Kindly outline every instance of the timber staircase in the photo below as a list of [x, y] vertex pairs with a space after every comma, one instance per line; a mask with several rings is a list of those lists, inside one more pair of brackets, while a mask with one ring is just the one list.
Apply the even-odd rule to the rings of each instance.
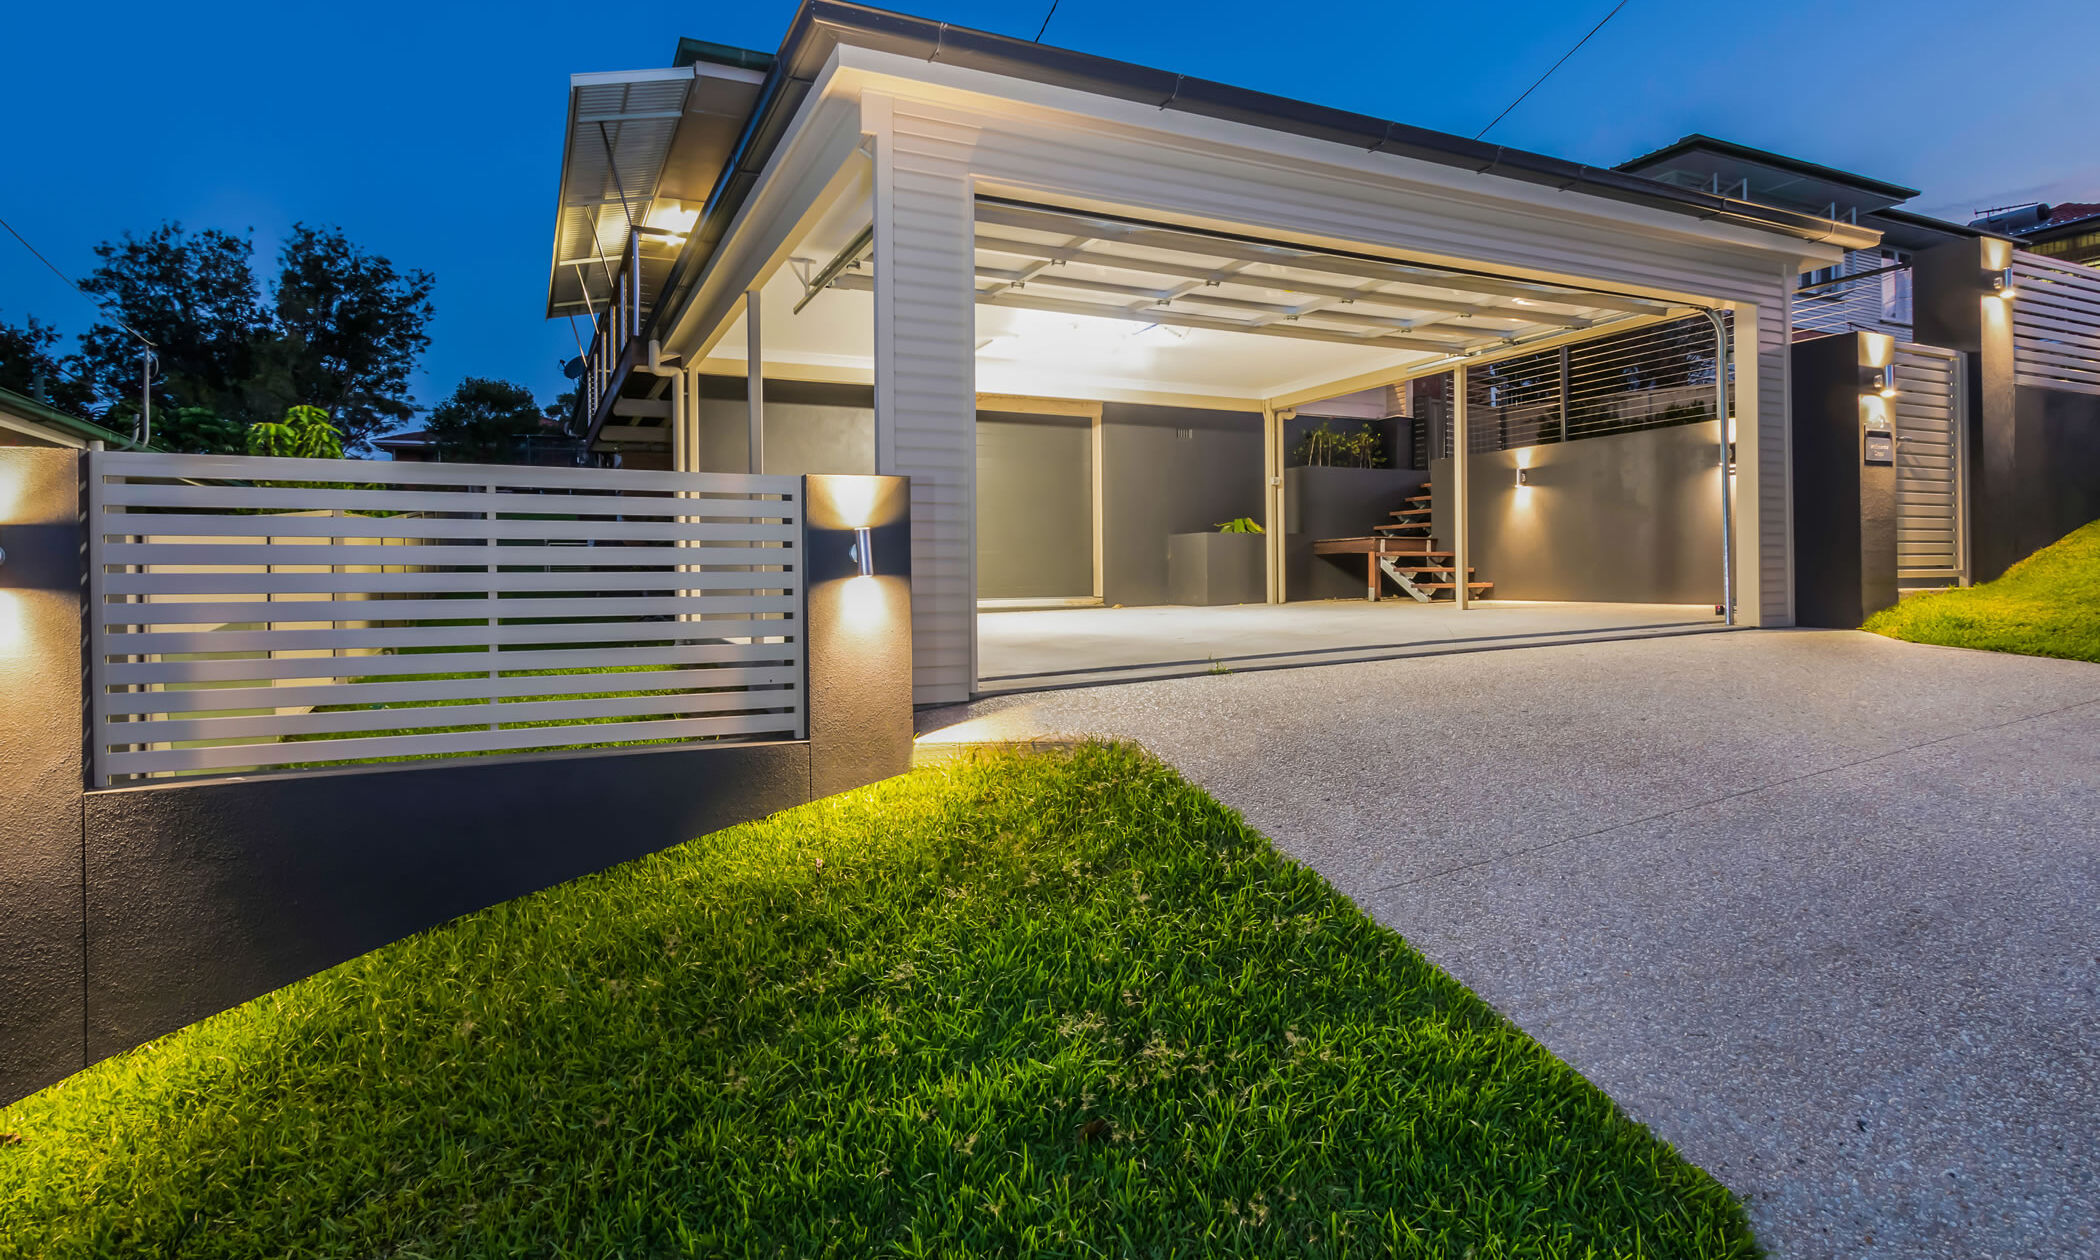
[[[1381, 575], [1392, 580], [1406, 594], [1418, 602], [1430, 602], [1445, 592], [1456, 592], [1455, 552], [1437, 548], [1437, 540], [1432, 536], [1430, 484], [1424, 482], [1420, 492], [1405, 499], [1406, 506], [1389, 512], [1392, 521], [1375, 526], [1371, 536], [1317, 540], [1312, 547], [1315, 555], [1363, 554], [1366, 558], [1366, 598], [1375, 602], [1382, 594]], [[1468, 594], [1480, 597], [1492, 589], [1493, 582], [1477, 580], [1477, 570], [1469, 566], [1466, 574]]]

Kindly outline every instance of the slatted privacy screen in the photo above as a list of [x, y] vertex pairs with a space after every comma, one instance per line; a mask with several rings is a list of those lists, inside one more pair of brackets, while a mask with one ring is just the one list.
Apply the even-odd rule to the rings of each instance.
[[2100, 394], [2100, 269], [2016, 250], [2013, 267], [2019, 296], [2010, 302], [2014, 350], [2016, 384], [2089, 394]]
[[98, 783], [408, 759], [681, 741], [801, 737], [805, 729], [801, 481], [793, 477], [101, 452], [89, 456], [89, 518], [93, 764]]
[[1480, 453], [1714, 420], [1716, 338], [1710, 322], [1701, 315], [1666, 321], [1549, 350], [1490, 363], [1468, 372], [1468, 448]]
[[1898, 342], [1894, 359], [1896, 394], [1892, 404], [1895, 450], [1898, 578], [1951, 583], [1963, 578], [1965, 561], [1963, 540], [1964, 410], [1960, 357], [1949, 350]]

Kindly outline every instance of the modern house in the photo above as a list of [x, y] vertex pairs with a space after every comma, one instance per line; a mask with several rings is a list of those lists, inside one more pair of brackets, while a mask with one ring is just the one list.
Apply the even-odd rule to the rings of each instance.
[[[594, 325], [580, 366], [578, 432], [621, 466], [713, 471], [882, 472], [911, 478], [915, 693], [922, 704], [1111, 667], [1147, 629], [1139, 606], [1257, 600], [1273, 605], [1386, 592], [1379, 635], [1449, 635], [1450, 618], [1485, 594], [1574, 632], [1659, 622], [1786, 626], [1796, 621], [1789, 351], [1804, 310], [1890, 330], [1908, 325], [1899, 267], [1911, 250], [2003, 240], [1901, 212], [1911, 190], [1697, 137], [1612, 170], [834, 0], [808, 0], [773, 56], [686, 40], [669, 66], [572, 79], [547, 312]], [[1327, 624], [1281, 610], [1249, 655], [1289, 656]], [[1159, 634], [1199, 641], [1199, 610]], [[1266, 533], [1216, 536], [1217, 525], [1242, 517]]]

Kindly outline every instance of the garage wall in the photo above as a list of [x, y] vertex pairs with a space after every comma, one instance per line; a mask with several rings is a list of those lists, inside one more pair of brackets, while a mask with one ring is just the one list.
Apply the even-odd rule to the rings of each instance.
[[[764, 393], [764, 443], [767, 474], [870, 474], [875, 470], [873, 387], [769, 380]], [[698, 469], [709, 471], [745, 471], [748, 467], [748, 419], [746, 382], [742, 377], [701, 376], [696, 404]]]
[[1219, 523], [1239, 516], [1262, 517], [1263, 418], [1258, 414], [1106, 403], [1103, 412], [1103, 477], [1104, 601], [1109, 604], [1138, 605], [1168, 603], [1167, 540], [1172, 533], [1209, 531]]
[[1094, 593], [1092, 417], [980, 412], [977, 427], [977, 513], [978, 599], [1091, 597]]
[[[1491, 599], [1712, 604], [1721, 600], [1721, 536], [1716, 437], [1712, 423], [1685, 425], [1470, 456], [1471, 560], [1479, 579], [1494, 582]], [[1431, 481], [1448, 485], [1450, 460], [1437, 460]], [[1519, 489], [1514, 478], [1520, 465], [1529, 468], [1530, 485]], [[1444, 511], [1449, 500], [1440, 495], [1437, 507]]]

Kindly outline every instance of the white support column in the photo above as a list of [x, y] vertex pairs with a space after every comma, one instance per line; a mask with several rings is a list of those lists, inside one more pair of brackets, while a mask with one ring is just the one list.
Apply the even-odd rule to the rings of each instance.
[[944, 703], [967, 699], [976, 686], [975, 478], [976, 456], [974, 205], [967, 146], [956, 141], [952, 128], [917, 128], [895, 114], [891, 98], [872, 91], [863, 97], [863, 129], [873, 140], [874, 303], [876, 472], [909, 476], [912, 531], [912, 623], [915, 703]]
[[[1769, 365], [1760, 306], [1737, 302], [1733, 307], [1730, 356], [1733, 364], [1732, 428], [1736, 467], [1732, 493], [1734, 582], [1737, 626], [1779, 625], [1785, 610], [1769, 606], [1767, 585], [1773, 571], [1785, 573], [1789, 525], [1773, 526], [1788, 519], [1786, 454], [1788, 444], [1785, 398], [1778, 399], [1777, 415], [1768, 414], [1761, 384], [1768, 366], [1783, 380], [1784, 365]], [[1780, 330], [1770, 329], [1779, 348], [1786, 342], [1776, 340]]]
[[1264, 459], [1263, 482], [1263, 521], [1267, 603], [1279, 604], [1285, 601], [1285, 579], [1282, 547], [1285, 512], [1283, 496], [1282, 415], [1272, 406], [1263, 404]]
[[763, 398], [764, 386], [762, 348], [761, 297], [757, 288], [746, 292], [747, 368], [748, 455], [748, 471], [754, 475], [764, 472]]
[[1467, 368], [1460, 366], [1454, 370], [1451, 405], [1452, 425], [1452, 478], [1451, 497], [1454, 534], [1452, 564], [1455, 602], [1458, 609], [1465, 610], [1470, 607], [1469, 571], [1471, 567], [1470, 539], [1469, 436], [1467, 400]]

